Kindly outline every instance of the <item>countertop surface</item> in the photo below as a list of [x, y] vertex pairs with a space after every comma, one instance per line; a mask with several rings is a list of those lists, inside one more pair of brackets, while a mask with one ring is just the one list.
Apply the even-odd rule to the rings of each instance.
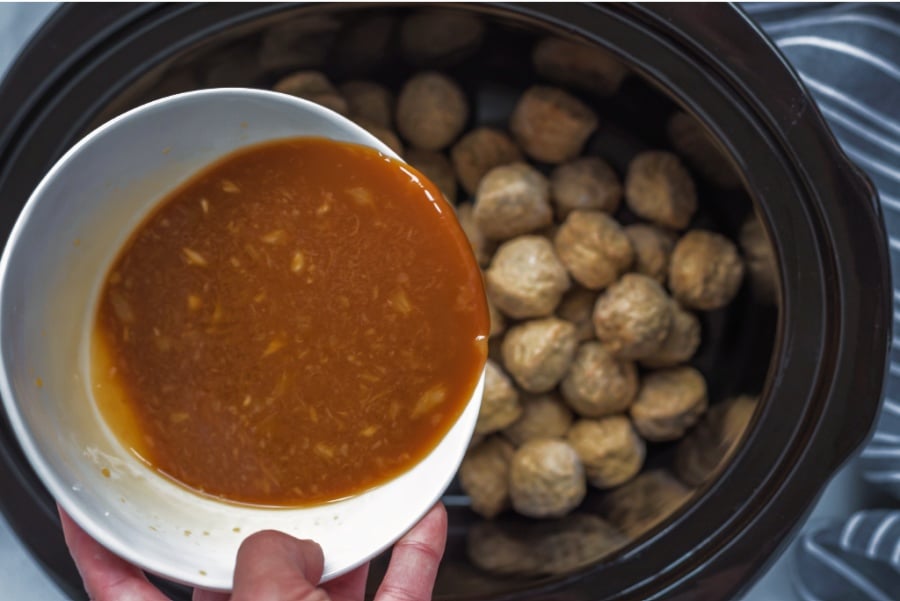
[[[0, 514], [0, 580], [4, 599], [27, 599], [33, 601], [59, 601], [67, 598], [45, 574], [19, 541]], [[24, 4], [18, 3], [0, 3], [0, 77], [35, 30], [53, 9], [53, 3]], [[820, 499], [806, 526], [826, 519], [844, 517], [856, 510], [869, 506], [872, 500], [868, 495], [867, 490], [851, 461], [834, 479]], [[793, 555], [789, 548], [774, 564], [745, 597], [745, 601], [789, 601], [800, 598], [793, 591], [791, 580]]]

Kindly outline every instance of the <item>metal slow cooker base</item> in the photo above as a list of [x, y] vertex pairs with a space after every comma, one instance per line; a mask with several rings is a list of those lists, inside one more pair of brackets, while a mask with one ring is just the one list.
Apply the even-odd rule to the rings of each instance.
[[[611, 128], [613, 145], [594, 148], [605, 153], [620, 150], [623, 163], [637, 144], [663, 144], [661, 124], [674, 102], [690, 108], [717, 135], [743, 173], [755, 205], [773, 241], [782, 271], [781, 311], [766, 318], [754, 309], [739, 319], [712, 316], [703, 326], [717, 341], [707, 345], [705, 370], [715, 397], [725, 396], [743, 379], [757, 383], [764, 401], [740, 450], [720, 477], [670, 520], [627, 549], [599, 565], [560, 580], [474, 584], [469, 592], [460, 589], [456, 560], [470, 512], [451, 506], [451, 541], [445, 573], [456, 587], [439, 596], [450, 599], [726, 599], [736, 594], [772, 559], [812, 504], [829, 477], [864, 439], [876, 413], [887, 353], [890, 316], [886, 246], [872, 190], [840, 152], [807, 94], [770, 44], [736, 8], [724, 6], [461, 5], [512, 31], [551, 31], [596, 39], [619, 54], [651, 84], [635, 80], [628, 84], [629, 103], [609, 110], [632, 111], [628, 127]], [[89, 127], [128, 105], [127, 95], [141, 76], [172, 60], [185, 60], [288, 17], [326, 13], [350, 19], [355, 11], [388, 9], [348, 5], [210, 5], [146, 5], [64, 6], [42, 30], [10, 72], [0, 96], [0, 223], [7, 234], [24, 202], [45, 171]], [[80, 582], [64, 548], [53, 504], [23, 458], [5, 421], [0, 424], [0, 481], [5, 485], [0, 505], [13, 527], [68, 594], [82, 596]], [[708, 209], [707, 218], [727, 230], [736, 228], [750, 204], [736, 197], [740, 211]], [[747, 344], [749, 333], [776, 343], [774, 359]], [[170, 597], [187, 598], [184, 589], [167, 587]], [[482, 68], [499, 70], [508, 65], [487, 63]], [[773, 324], [768, 333], [753, 320]]]

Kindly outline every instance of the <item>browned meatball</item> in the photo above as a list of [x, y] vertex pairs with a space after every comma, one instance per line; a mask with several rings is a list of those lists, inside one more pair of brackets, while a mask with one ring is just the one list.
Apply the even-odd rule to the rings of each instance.
[[450, 65], [464, 59], [478, 49], [483, 38], [485, 28], [482, 19], [475, 15], [464, 12], [440, 9], [427, 9], [412, 14], [403, 21], [400, 32], [400, 43], [404, 58], [411, 63], [419, 65]]
[[573, 416], [570, 410], [554, 395], [542, 395], [538, 396], [526, 396], [522, 399], [523, 413], [519, 419], [502, 432], [515, 446], [520, 446], [529, 441], [544, 438], [563, 438], [569, 430], [573, 420]]
[[651, 356], [659, 351], [668, 334], [672, 319], [672, 309], [671, 300], [658, 282], [646, 276], [632, 273], [627, 274], [601, 294], [594, 309], [593, 320], [597, 337], [612, 353], [621, 358], [636, 359]]
[[559, 305], [556, 315], [570, 322], [575, 326], [576, 338], [579, 343], [594, 339], [595, 335], [592, 315], [598, 296], [598, 292], [577, 288], [566, 293]]
[[518, 319], [550, 315], [559, 303], [563, 294], [571, 285], [565, 268], [557, 257], [549, 240], [539, 236], [522, 236], [502, 244], [494, 256], [489, 269], [484, 273], [488, 294], [495, 306], [508, 316]]
[[341, 84], [339, 88], [341, 94], [347, 102], [348, 114], [351, 118], [362, 118], [385, 129], [390, 130], [393, 122], [394, 102], [393, 95], [387, 88], [380, 84], [371, 81], [353, 80]]
[[712, 406], [697, 426], [678, 445], [675, 464], [676, 473], [681, 480], [691, 486], [699, 486], [715, 475], [719, 467], [727, 461], [737, 446], [748, 426], [756, 409], [757, 403], [755, 398], [748, 396], [740, 396]]
[[510, 472], [510, 497], [514, 510], [524, 516], [538, 518], [560, 517], [568, 513], [580, 504], [586, 493], [586, 483], [583, 465], [574, 449], [563, 441], [551, 439], [538, 439], [526, 443], [517, 450], [512, 460]]
[[623, 412], [627, 410], [636, 396], [638, 388], [637, 369], [632, 361], [614, 357], [603, 344], [598, 342], [586, 342], [578, 348], [572, 366], [562, 381], [560, 390], [567, 404], [579, 414], [586, 417], [599, 417]]
[[273, 87], [275, 91], [291, 95], [314, 102], [341, 114], [347, 115], [348, 109], [347, 103], [324, 74], [316, 71], [300, 71], [281, 78]]
[[493, 518], [507, 508], [509, 501], [509, 480], [510, 462], [515, 450], [511, 444], [503, 438], [494, 436], [487, 439], [467, 453], [459, 469], [459, 482], [462, 489], [470, 498], [472, 510], [485, 518]]
[[448, 146], [461, 133], [469, 115], [468, 103], [464, 94], [457, 84], [442, 74], [434, 72], [423, 72], [408, 80], [400, 92], [397, 104], [396, 121], [399, 132], [406, 140], [416, 147], [428, 150], [440, 150]]
[[627, 73], [625, 66], [604, 49], [594, 44], [589, 44], [558, 38], [546, 38], [538, 43], [533, 54], [533, 63], [538, 74], [547, 79], [560, 84], [569, 85], [602, 96], [609, 96], [616, 92]]
[[775, 261], [773, 248], [766, 236], [761, 222], [755, 216], [751, 216], [742, 226], [739, 233], [739, 242], [744, 256], [754, 295], [761, 302], [772, 304], [776, 303], [778, 292], [778, 272]]
[[712, 138], [703, 128], [699, 121], [684, 112], [677, 112], [670, 119], [667, 125], [667, 133], [672, 144], [678, 152], [682, 156], [707, 179], [718, 186], [725, 188], [738, 188], [741, 184], [737, 173], [725, 154], [715, 143]]
[[696, 423], [706, 410], [708, 404], [705, 378], [695, 369], [688, 366], [657, 371], [644, 376], [636, 398], [630, 409], [631, 417], [636, 429], [645, 439], [656, 442], [675, 440], [684, 436], [685, 432]]
[[672, 323], [667, 336], [657, 352], [640, 360], [645, 367], [656, 368], [674, 366], [687, 361], [693, 357], [701, 341], [701, 327], [699, 319], [692, 313], [680, 307], [677, 302], [672, 301]]
[[502, 345], [503, 363], [516, 382], [523, 390], [534, 393], [540, 393], [548, 391], [555, 387], [571, 366], [577, 343], [575, 339], [574, 326], [569, 322], [552, 317], [525, 322], [512, 328], [507, 332]]
[[439, 152], [412, 148], [403, 153], [405, 160], [429, 179], [441, 191], [448, 202], [455, 203], [457, 194], [457, 184], [452, 165], [445, 155]]
[[546, 179], [539, 171], [524, 163], [514, 163], [493, 168], [482, 178], [476, 194], [474, 216], [482, 232], [490, 239], [504, 240], [542, 228], [552, 223], [552, 211], [549, 201], [549, 185]]
[[633, 262], [634, 254], [630, 241], [621, 227], [614, 219], [599, 211], [584, 211], [578, 210], [571, 213], [557, 231], [554, 241], [554, 246], [558, 256], [574, 279], [586, 288], [593, 289], [601, 289], [613, 283]]
[[578, 156], [587, 140], [597, 127], [598, 121], [592, 110], [579, 100], [561, 89], [543, 86], [533, 86], [527, 90], [519, 100], [510, 119], [510, 129], [520, 146], [529, 157], [538, 161], [556, 164], [572, 160]]
[[692, 491], [679, 482], [667, 470], [657, 469], [644, 472], [622, 486], [606, 494], [603, 505], [604, 513], [611, 523], [631, 538], [637, 538], [670, 516], [690, 497]]
[[628, 418], [621, 416], [611, 416], [600, 419], [582, 419], [575, 423], [567, 435], [567, 440], [579, 455], [585, 468], [588, 482], [595, 487], [602, 489], [614, 488], [623, 484], [637, 475], [643, 465], [647, 447], [644, 442], [637, 434]]
[[485, 384], [482, 402], [474, 431], [479, 434], [487, 434], [505, 428], [517, 420], [522, 414], [522, 407], [519, 401], [519, 395], [509, 378], [495, 362], [488, 360], [485, 367]]
[[462, 203], [455, 207], [457, 219], [471, 246], [476, 259], [481, 267], [485, 267], [490, 263], [491, 257], [496, 247], [496, 243], [486, 238], [476, 223], [474, 217], [474, 206], [468, 203]]
[[465, 134], [453, 147], [451, 151], [452, 162], [464, 190], [470, 194], [475, 194], [484, 175], [496, 167], [522, 161], [522, 156], [517, 146], [507, 134], [497, 129], [488, 127], [479, 127]]
[[697, 199], [694, 181], [677, 156], [671, 153], [662, 151], [647, 151], [636, 156], [629, 165], [625, 183], [625, 196], [628, 207], [637, 215], [661, 226], [676, 229], [684, 229], [689, 224], [697, 206]]
[[577, 512], [557, 520], [539, 521], [504, 520], [478, 523], [470, 527], [467, 538], [467, 552], [474, 565], [490, 573], [501, 575], [539, 576], [568, 574], [580, 568], [596, 562], [627, 543], [627, 538], [609, 523], [594, 515]]
[[671, 253], [675, 245], [676, 239], [672, 233], [655, 226], [646, 224], [634, 224], [624, 228], [625, 233], [628, 237], [634, 250], [635, 256], [633, 270], [638, 273], [649, 276], [663, 284], [666, 280]]
[[684, 235], [677, 243], [671, 257], [668, 282], [674, 296], [679, 302], [688, 307], [703, 310], [711, 310], [723, 307], [729, 303], [737, 293], [743, 280], [744, 268], [743, 263], [734, 244], [722, 235], [703, 230], [693, 230]]
[[559, 166], [551, 174], [551, 195], [555, 204], [558, 217], [563, 219], [574, 210], [593, 210], [614, 213], [619, 206], [622, 196], [622, 187], [618, 177], [608, 163], [598, 157], [583, 157]]

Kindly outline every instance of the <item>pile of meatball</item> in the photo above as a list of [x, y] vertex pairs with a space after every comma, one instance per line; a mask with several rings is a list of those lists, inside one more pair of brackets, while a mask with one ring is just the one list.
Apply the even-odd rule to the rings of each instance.
[[[709, 407], [704, 376], [689, 364], [703, 338], [698, 312], [718, 310], [733, 302], [747, 274], [762, 281], [757, 290], [775, 289], [771, 258], [761, 227], [750, 221], [741, 233], [743, 252], [723, 234], [690, 226], [699, 205], [693, 171], [717, 187], [738, 187], [734, 171], [696, 121], [684, 112], [671, 116], [667, 134], [678, 154], [661, 148], [634, 155], [624, 173], [617, 173], [602, 157], [583, 154], [587, 142], [603, 124], [588, 99], [614, 94], [629, 72], [603, 50], [559, 38], [538, 41], [531, 57], [539, 81], [520, 95], [504, 127], [479, 126], [465, 130], [472, 119], [471, 100], [456, 81], [436, 69], [421, 69], [396, 90], [369, 79], [332, 83], [322, 72], [307, 70], [284, 76], [273, 89], [315, 101], [345, 115], [373, 133], [434, 182], [454, 207], [483, 272], [491, 313], [490, 349], [484, 396], [472, 443], [459, 471], [459, 483], [471, 501], [471, 510], [488, 520], [470, 531], [469, 554], [476, 566], [495, 573], [558, 572], [598, 558], [651, 528], [687, 499], [692, 489], [709, 478], [736, 444], [755, 409], [755, 399], [741, 396]], [[430, 35], [422, 32], [427, 23], [400, 33], [410, 63], [427, 63], [443, 42], [458, 54], [479, 41], [476, 34], [445, 15]], [[674, 470], [643, 470], [648, 445], [680, 440]], [[543, 521], [530, 527], [542, 544], [490, 522], [508, 510]], [[605, 492], [602, 517], [578, 510], [590, 486]]]

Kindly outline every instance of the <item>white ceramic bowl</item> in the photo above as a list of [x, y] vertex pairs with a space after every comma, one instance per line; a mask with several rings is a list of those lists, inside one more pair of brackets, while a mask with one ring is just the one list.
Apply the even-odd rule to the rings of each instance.
[[28, 201], [11, 234], [0, 262], [0, 390], [9, 419], [30, 463], [54, 497], [82, 528], [111, 551], [154, 574], [185, 584], [220, 590], [230, 590], [236, 553], [241, 541], [252, 532], [272, 528], [321, 543], [325, 554], [325, 579], [333, 578], [367, 561], [397, 540], [435, 503], [453, 478], [472, 434], [481, 400], [484, 376], [461, 416], [439, 445], [413, 469], [382, 486], [340, 502], [304, 509], [264, 509], [225, 504], [191, 493], [154, 473], [120, 445], [99, 414], [90, 389], [87, 340], [104, 274], [128, 236], [163, 196], [202, 167], [237, 148], [267, 140], [301, 135], [319, 136], [367, 145], [397, 159], [390, 149], [352, 122], [311, 102], [272, 92], [243, 89], [218, 89], [176, 95], [141, 106], [103, 125], [78, 143], [50, 170]]

